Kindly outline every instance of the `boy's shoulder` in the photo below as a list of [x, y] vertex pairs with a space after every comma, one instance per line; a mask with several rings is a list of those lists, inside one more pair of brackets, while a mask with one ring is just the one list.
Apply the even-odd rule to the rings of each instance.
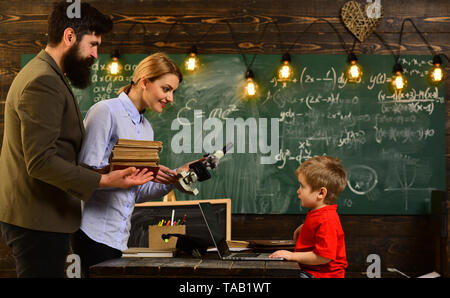
[[[339, 216], [337, 212], [337, 206], [338, 205], [335, 204], [331, 205], [327, 205], [319, 209], [313, 211], [309, 211], [307, 214], [308, 221], [317, 222], [329, 221], [337, 219], [339, 219]], [[306, 223], [306, 218], [305, 221]]]
[[308, 211], [307, 215], [314, 215], [333, 214], [337, 214], [337, 204], [329, 204], [331, 205], [326, 205], [318, 209]]

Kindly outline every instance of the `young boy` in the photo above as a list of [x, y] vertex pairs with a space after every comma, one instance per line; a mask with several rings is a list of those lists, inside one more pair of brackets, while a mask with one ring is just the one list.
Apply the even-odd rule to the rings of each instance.
[[294, 252], [280, 250], [273, 253], [270, 257], [281, 257], [286, 260], [298, 262], [302, 270], [316, 277], [323, 278], [344, 278], [347, 265], [344, 237], [335, 202], [337, 198], [345, 188], [347, 182], [345, 170], [338, 159], [327, 156], [316, 156], [304, 162], [297, 168], [296, 173], [300, 185], [297, 192], [302, 206], [309, 209], [304, 224], [298, 227], [294, 233], [294, 241], [296, 238], [296, 244]]

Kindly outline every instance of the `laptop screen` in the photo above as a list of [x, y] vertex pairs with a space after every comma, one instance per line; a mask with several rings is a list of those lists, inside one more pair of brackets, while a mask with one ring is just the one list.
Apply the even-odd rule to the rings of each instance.
[[210, 203], [206, 202], [207, 203], [199, 203], [199, 206], [213, 241], [218, 251], [220, 257], [223, 257], [229, 255], [229, 248], [226, 241], [226, 236], [224, 232], [222, 227], [221, 229], [218, 223], [218, 216], [215, 212], [214, 209]]

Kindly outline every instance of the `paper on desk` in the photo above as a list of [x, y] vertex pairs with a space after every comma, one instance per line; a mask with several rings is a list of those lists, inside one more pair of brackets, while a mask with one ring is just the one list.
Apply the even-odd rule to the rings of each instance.
[[432, 272], [431, 272], [427, 274], [417, 277], [419, 278], [436, 278], [440, 277], [440, 274], [434, 271]]
[[[235, 248], [229, 248], [230, 253], [231, 252], [235, 252], [246, 251], [251, 250], [251, 248], [241, 248], [237, 247]], [[213, 247], [214, 248], [208, 248], [207, 251], [210, 252], [217, 252], [217, 248]]]

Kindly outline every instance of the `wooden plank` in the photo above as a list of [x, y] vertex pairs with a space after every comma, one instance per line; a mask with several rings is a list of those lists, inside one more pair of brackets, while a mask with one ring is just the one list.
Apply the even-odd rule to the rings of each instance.
[[[115, 24], [131, 23], [135, 21], [153, 25], [164, 24], [170, 24], [177, 20], [192, 24], [209, 23], [226, 19], [238, 24], [253, 23], [261, 24], [271, 20], [276, 20], [282, 25], [287, 24], [310, 23], [314, 18], [324, 17], [338, 24], [340, 9], [344, 3], [340, 1], [321, 0], [317, 1], [297, 1], [281, 0], [275, 5], [270, 1], [261, 1], [250, 6], [246, 1], [223, 1], [215, 0], [206, 2], [198, 0], [188, 2], [179, 0], [177, 1], [148, 1], [144, 4], [140, 1], [134, 1], [135, 5], [131, 4], [132, 1], [122, 1], [116, 2], [112, 5], [106, 1], [88, 1], [104, 13], [111, 15]], [[413, 18], [422, 30], [428, 30], [436, 32], [440, 32], [446, 28], [445, 24], [449, 23], [449, 17], [442, 17], [442, 8], [446, 5], [445, 0], [435, 1], [430, 5], [424, 0], [416, 1], [410, 6], [398, 1], [383, 2], [384, 18], [379, 30], [393, 30], [398, 31], [400, 27], [400, 20], [406, 17]], [[25, 24], [41, 27], [45, 30], [47, 17], [51, 9], [50, 3], [42, 0], [38, 6], [35, 1], [24, 1], [16, 2], [12, 1], [4, 4], [0, 20], [0, 26], [3, 24], [11, 26], [12, 30], [18, 32], [27, 32]], [[413, 28], [404, 28], [411, 33]], [[150, 10], [151, 14], [142, 11]]]
[[166, 258], [143, 258], [137, 257], [139, 258], [130, 258], [130, 262], [125, 269], [126, 276], [158, 276], [160, 273], [160, 267], [164, 266], [170, 262], [170, 259]]
[[225, 261], [214, 258], [206, 258], [202, 259], [190, 258], [121, 258], [106, 261], [102, 263], [92, 266], [90, 270], [92, 277], [182, 277], [217, 277], [221, 278], [230, 277], [289, 277], [293, 278], [298, 277], [300, 270], [297, 264], [292, 262], [274, 261]]
[[299, 263], [294, 262], [282, 261], [266, 261], [266, 275], [270, 277], [281, 277], [298, 278], [300, 274], [301, 270], [298, 264]]
[[196, 265], [194, 269], [196, 277], [225, 277], [231, 275], [231, 267], [233, 263], [232, 261], [226, 261], [218, 259], [210, 258], [204, 258], [200, 263]]
[[[239, 48], [235, 46], [233, 39], [229, 33], [215, 35], [211, 34], [197, 45], [200, 54], [217, 54], [221, 53], [238, 54], [242, 51], [247, 54], [282, 54], [289, 49], [291, 54], [347, 54], [336, 34], [323, 32], [317, 33], [308, 32], [301, 35], [300, 41], [294, 43], [299, 34], [286, 35], [281, 44], [277, 33], [267, 33], [262, 41], [260, 37], [250, 33], [238, 33], [234, 35]], [[122, 53], [150, 53], [156, 51], [163, 51], [169, 53], [186, 53], [193, 44], [180, 35], [173, 35], [167, 43], [159, 36], [150, 36], [143, 38], [130, 40], [124, 35], [105, 35], [99, 53], [112, 53], [115, 48], [119, 48]], [[10, 56], [12, 60], [3, 62], [0, 71], [10, 76], [10, 67], [16, 68], [14, 74], [20, 67], [20, 56], [16, 53], [38, 53], [45, 45], [45, 41], [38, 38], [32, 33], [28, 37], [5, 34], [0, 36], [0, 46], [3, 56]], [[403, 35], [402, 48], [402, 54], [432, 54], [417, 34], [409, 33]], [[391, 51], [373, 35], [367, 38], [362, 44], [356, 44], [355, 54], [375, 54], [390, 55]], [[442, 34], [428, 34], [426, 39], [436, 52], [450, 54], [450, 32]], [[382, 36], [388, 47], [397, 53], [398, 49], [398, 34], [383, 34]], [[346, 47], [349, 51], [353, 44], [353, 36], [349, 34], [342, 34]]]
[[126, 258], [120, 258], [116, 259], [112, 259], [95, 265], [90, 267], [89, 274], [90, 277], [105, 276], [117, 276], [124, 275], [125, 273], [125, 269], [131, 261], [130, 259]]
[[233, 261], [231, 265], [231, 270], [230, 268], [231, 276], [244, 277], [263, 277], [266, 273], [265, 265], [266, 261]]
[[178, 276], [183, 277], [189, 277], [194, 275], [196, 266], [201, 262], [201, 259], [191, 258], [170, 258], [169, 262], [166, 263], [162, 266], [160, 266], [160, 270], [159, 272], [160, 276], [174, 277]]

